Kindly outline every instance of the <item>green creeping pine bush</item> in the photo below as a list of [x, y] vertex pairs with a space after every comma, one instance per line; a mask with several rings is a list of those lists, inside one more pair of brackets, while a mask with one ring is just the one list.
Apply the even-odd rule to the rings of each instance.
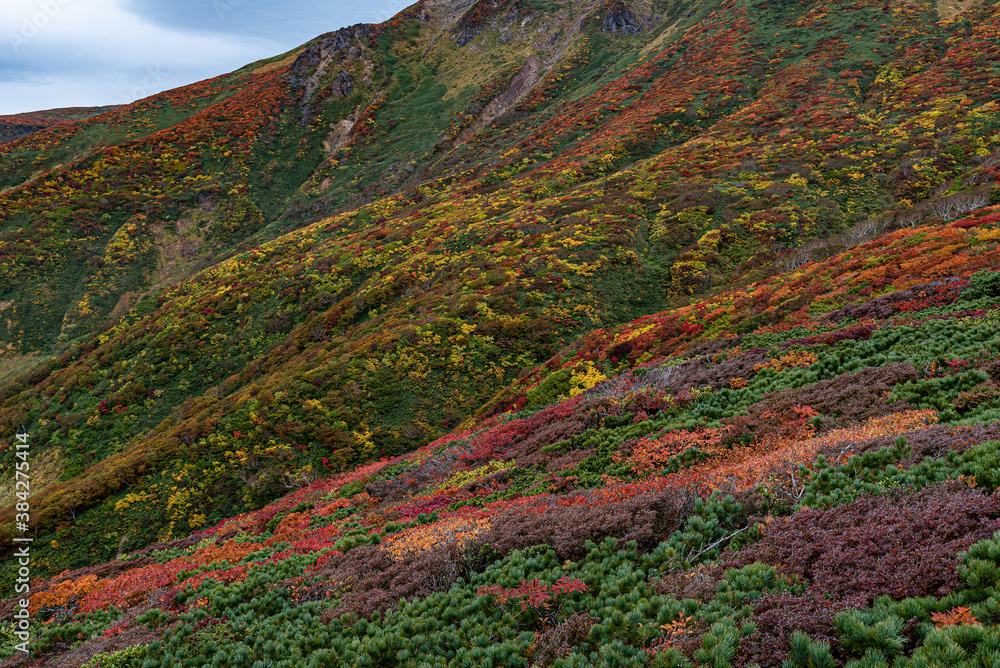
[[893, 396], [898, 399], [908, 400], [915, 406], [922, 409], [935, 409], [939, 411], [941, 421], [950, 421], [958, 418], [958, 414], [953, 407], [955, 398], [959, 393], [971, 390], [978, 385], [990, 380], [988, 373], [980, 369], [974, 369], [969, 371], [962, 372], [946, 376], [909, 381], [898, 386], [893, 391]]
[[984, 269], [970, 276], [969, 284], [962, 292], [960, 298], [963, 301], [969, 301], [986, 297], [1000, 297], [1000, 271], [993, 271]]
[[15, 624], [13, 622], [0, 624], [0, 661], [4, 660], [16, 651], [15, 646], [20, 640], [14, 636]]
[[711, 456], [700, 449], [696, 447], [690, 447], [679, 454], [670, 457], [667, 462], [667, 466], [661, 471], [661, 475], [668, 475], [675, 472], [711, 458]]
[[[963, 586], [943, 598], [923, 597], [894, 601], [887, 597], [879, 597], [871, 608], [860, 610], [845, 610], [833, 618], [838, 631], [839, 644], [851, 659], [845, 664], [845, 668], [928, 668], [934, 666], [948, 666], [954, 668], [982, 668], [1000, 665], [1000, 598], [997, 585], [1000, 580], [1000, 531], [988, 539], [977, 542], [960, 555], [962, 562], [957, 570]], [[966, 605], [979, 624], [937, 627], [931, 617], [935, 613], [945, 613]], [[915, 647], [908, 656], [906, 646]]]
[[[712, 401], [706, 402], [706, 407], [715, 408], [734, 402], [738, 405], [725, 412], [736, 415], [741, 408], [760, 399], [765, 391], [795, 387], [833, 378], [837, 375], [864, 367], [878, 367], [897, 362], [908, 361], [918, 368], [935, 361], [942, 362], [948, 359], [970, 359], [980, 355], [984, 346], [992, 350], [1000, 349], [1000, 335], [995, 325], [986, 318], [961, 318], [948, 320], [931, 320], [921, 324], [886, 327], [873, 331], [867, 340], [843, 340], [832, 346], [813, 346], [809, 348], [821, 358], [807, 369], [791, 369], [777, 374], [771, 371], [756, 375], [748, 387], [738, 392], [718, 391], [717, 395], [724, 395], [723, 405]], [[967, 302], [921, 311], [921, 317], [949, 314], [974, 308], [995, 308], [995, 297], [976, 297], [979, 301]], [[810, 331], [793, 331], [776, 334], [768, 334], [766, 347], [773, 347], [782, 342], [811, 335]]]
[[144, 659], [147, 654], [148, 646], [144, 645], [137, 645], [117, 652], [103, 653], [95, 655], [92, 659], [82, 666], [82, 668], [127, 668], [135, 665], [137, 661]]
[[906, 642], [900, 635], [906, 623], [896, 615], [883, 615], [870, 610], [846, 610], [835, 616], [834, 620], [839, 632], [841, 646], [848, 652], [855, 655], [862, 655], [862, 665], [870, 665], [871, 661], [891, 661], [902, 652]]
[[759, 537], [758, 529], [747, 525], [748, 510], [730, 496], [723, 497], [714, 491], [707, 501], [697, 498], [693, 501], [694, 506], [684, 526], [675, 531], [644, 558], [644, 563], [658, 562], [657, 569], [670, 572], [688, 568], [716, 557], [728, 545], [732, 550], [737, 548], [744, 542]]
[[[696, 605], [695, 617], [702, 621], [711, 624], [709, 631], [702, 636], [702, 645], [692, 656], [698, 663], [715, 668], [728, 668], [738, 648], [741, 639], [754, 634], [757, 629], [755, 623], [750, 618], [753, 613], [754, 602], [769, 594], [785, 592], [800, 594], [805, 590], [805, 586], [779, 575], [775, 567], [766, 564], [754, 563], [739, 569], [729, 569], [718, 585], [718, 593], [714, 599], [700, 606], [694, 601], [684, 600], [684, 604], [692, 603]], [[818, 661], [815, 667], [804, 664], [808, 668], [815, 668], [828, 665]], [[800, 668], [797, 664], [785, 668]]]
[[728, 569], [718, 587], [718, 593], [714, 599], [701, 607], [698, 616], [710, 623], [730, 624], [751, 617], [754, 607], [753, 602], [761, 598], [766, 594], [786, 592], [799, 595], [805, 591], [804, 585], [780, 575], [775, 567], [757, 562], [739, 569]]
[[476, 499], [474, 505], [483, 505], [497, 501], [509, 499], [516, 495], [523, 493], [539, 481], [542, 477], [540, 473], [534, 468], [526, 468], [516, 467], [512, 469], [511, 477], [506, 488], [493, 493], [480, 499]]
[[[962, 562], [956, 570], [966, 592], [968, 600], [978, 603], [998, 597], [997, 587], [1000, 582], [1000, 532], [994, 534], [992, 538], [980, 541], [972, 545], [966, 552], [961, 554]], [[992, 621], [1000, 621], [1000, 615], [992, 613]]]
[[792, 636], [790, 643], [790, 651], [789, 658], [782, 664], [782, 668], [834, 668], [837, 664], [831, 653], [829, 644], [820, 642], [812, 641], [808, 635], [800, 631], [795, 631]]
[[842, 465], [831, 468], [820, 454], [812, 471], [800, 465], [800, 472], [807, 481], [800, 505], [812, 508], [828, 508], [853, 501], [863, 494], [880, 494], [892, 489], [904, 487], [918, 489], [962, 475], [975, 477], [977, 488], [988, 494], [1000, 487], [1000, 442], [992, 441], [972, 446], [962, 453], [950, 451], [942, 458], [934, 460], [927, 458], [915, 466], [902, 470], [893, 465], [913, 452], [900, 436], [893, 446], [851, 457]]
[[111, 605], [108, 610], [74, 615], [72, 621], [62, 624], [44, 627], [39, 637], [32, 642], [30, 648], [33, 656], [38, 657], [48, 652], [55, 646], [61, 644], [72, 644], [78, 641], [84, 641], [101, 633], [123, 614]]
[[345, 553], [350, 550], [361, 545], [378, 544], [382, 541], [379, 533], [368, 534], [362, 530], [358, 532], [351, 532], [346, 536], [337, 540], [334, 548]]
[[[705, 666], [729, 668], [741, 640], [757, 631], [750, 618], [756, 601], [771, 593], [803, 594], [805, 585], [781, 576], [774, 566], [758, 563], [725, 572], [714, 598], [706, 603], [656, 593], [650, 582], [668, 567], [677, 550], [664, 543], [651, 553], [639, 555], [633, 542], [622, 547], [611, 537], [599, 544], [587, 542], [587, 553], [579, 562], [560, 562], [552, 548], [544, 545], [516, 552], [455, 583], [448, 591], [401, 603], [397, 610], [368, 620], [349, 615], [336, 616], [337, 600], [310, 601], [293, 607], [278, 582], [302, 572], [313, 556], [297, 555], [279, 564], [266, 564], [242, 583], [226, 585], [208, 581], [181, 598], [208, 598], [209, 606], [182, 614], [163, 638], [131, 654], [113, 654], [108, 660], [124, 659], [120, 664], [148, 668], [184, 665], [351, 666], [532, 666], [538, 619], [496, 606], [490, 596], [478, 596], [478, 588], [491, 585], [512, 588], [533, 577], [548, 585], [565, 576], [584, 580], [588, 591], [569, 594], [555, 622], [560, 623], [579, 613], [595, 619], [588, 635], [552, 666], [684, 666], [685, 658], [674, 651], [659, 652], [651, 661], [645, 650], [660, 637], [659, 625], [676, 621], [682, 613], [710, 625], [692, 659]], [[996, 627], [958, 627], [936, 630], [930, 615], [966, 604], [983, 624], [1000, 622], [1000, 531], [993, 538], [974, 544], [963, 556], [959, 571], [962, 588], [943, 598], [926, 597], [896, 601], [880, 597], [870, 609], [842, 612], [834, 618], [841, 646], [848, 655], [850, 668], [929, 668], [940, 665], [974, 668], [996, 665], [989, 660], [1000, 646]], [[793, 635], [784, 668], [833, 668], [829, 646], [799, 633]], [[699, 510], [702, 521], [708, 513], [730, 513], [738, 508], [731, 499], [707, 501]], [[139, 621], [155, 628], [168, 620], [161, 611], [150, 611]], [[902, 651], [911, 636], [917, 644], [909, 658]], [[684, 542], [684, 532], [676, 532], [671, 539]]]
[[[1000, 665], [1000, 579], [1000, 531], [991, 538], [978, 542], [963, 553], [958, 573], [963, 586], [942, 598], [922, 597], [894, 601], [887, 597], [878, 597], [871, 608], [844, 610], [834, 617], [839, 646], [849, 657], [843, 668], [928, 668], [947, 666], [951, 668], [993, 668]], [[748, 619], [753, 609], [753, 602], [768, 592], [788, 591], [797, 595], [805, 590], [803, 586], [780, 578], [773, 567], [756, 563], [739, 570], [728, 570], [719, 585], [715, 599], [697, 609], [695, 616], [713, 625], [703, 637], [703, 645], [692, 657], [701, 664], [715, 668], [729, 668], [741, 638], [753, 634], [756, 626]], [[789, 655], [782, 668], [834, 668], [837, 664], [828, 644], [814, 641], [802, 632], [794, 632], [789, 645]], [[932, 615], [951, 611], [960, 606], [966, 606], [980, 624], [936, 627]]]
[[[724, 622], [718, 622], [712, 625], [710, 632], [703, 636], [702, 646], [694, 652], [693, 658], [700, 663], [717, 668], [724, 668], [728, 667], [737, 650], [741, 638], [743, 634], [733, 626]], [[752, 626], [746, 625], [747, 635], [752, 634]]]
[[[730, 497], [716, 495], [698, 502], [686, 526], [650, 552], [640, 555], [634, 542], [620, 547], [615, 539], [586, 543], [586, 554], [579, 562], [559, 561], [553, 548], [544, 545], [513, 552], [482, 570], [458, 579], [450, 589], [421, 599], [402, 601], [396, 610], [369, 620], [337, 614], [338, 601], [328, 599], [292, 605], [281, 581], [301, 575], [317, 555], [295, 555], [280, 563], [263, 563], [242, 582], [227, 584], [206, 580], [196, 590], [189, 587], [178, 595], [179, 604], [191, 599], [207, 599], [208, 605], [179, 615], [176, 624], [131, 664], [148, 668], [184, 665], [363, 666], [531, 666], [530, 653], [536, 638], [538, 619], [496, 606], [489, 596], [478, 596], [479, 587], [495, 585], [510, 589], [533, 577], [549, 585], [564, 576], [582, 579], [588, 590], [568, 595], [555, 620], [556, 625], [579, 613], [595, 619], [588, 636], [566, 657], [557, 659], [553, 666], [609, 666], [648, 665], [646, 650], [660, 635], [660, 625], [704, 611], [718, 631], [712, 656], [725, 660], [737, 640], [725, 619], [751, 614], [751, 602], [771, 591], [801, 591], [801, 586], [779, 576], [775, 568], [760, 563], [726, 572], [717, 600], [707, 606], [657, 593], [650, 582], [682, 559], [686, 566], [714, 556], [746, 521], [747, 511]], [[139, 620], [154, 629], [169, 621], [161, 611], [150, 611]], [[683, 656], [663, 651], [653, 665], [681, 666]], [[737, 636], [752, 632], [752, 625], [742, 625]]]
[[653, 419], [617, 427], [600, 429], [592, 429], [570, 439], [568, 447], [578, 450], [594, 450], [595, 453], [578, 464], [574, 472], [578, 477], [582, 487], [596, 487], [602, 485], [602, 475], [628, 475], [630, 468], [629, 464], [612, 465], [614, 457], [623, 443], [630, 439], [641, 438], [670, 424], [665, 420]]
[[526, 394], [527, 402], [525, 407], [532, 407], [543, 406], [554, 402], [562, 396], [568, 393], [570, 388], [571, 371], [562, 369], [551, 374], [536, 387], [531, 389]]
[[341, 498], [349, 499], [360, 493], [364, 490], [365, 483], [359, 480], [346, 484], [339, 489], [337, 496]]

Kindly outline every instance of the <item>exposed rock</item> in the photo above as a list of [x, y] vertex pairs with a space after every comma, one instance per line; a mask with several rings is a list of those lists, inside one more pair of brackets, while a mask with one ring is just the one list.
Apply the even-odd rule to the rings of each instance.
[[312, 69], [338, 58], [343, 59], [350, 55], [347, 51], [351, 48], [352, 40], [367, 41], [371, 34], [371, 26], [367, 24], [358, 24], [348, 28], [344, 28], [322, 35], [319, 41], [305, 49], [298, 57], [291, 67], [293, 83], [302, 82]]
[[197, 193], [197, 202], [200, 209], [204, 211], [213, 211], [218, 205], [215, 199], [215, 193], [208, 190], [202, 190]]
[[537, 57], [530, 56], [517, 74], [512, 80], [506, 90], [492, 100], [484, 107], [481, 117], [483, 123], [488, 123], [509, 109], [527, 93], [535, 84], [539, 78], [541, 64]]
[[324, 141], [324, 147], [328, 156], [350, 143], [352, 136], [351, 132], [356, 122], [357, 114], [357, 110], [354, 115], [342, 120], [338, 123], [331, 124], [331, 131]]
[[[311, 115], [310, 101], [318, 88], [327, 69], [334, 62], [344, 62], [349, 58], [359, 58], [362, 54], [362, 49], [356, 42], [365, 44], [371, 35], [371, 26], [367, 24], [358, 24], [323, 35], [315, 45], [314, 44], [303, 51], [292, 65], [290, 83], [301, 84], [304, 89], [301, 104], [303, 116], [302, 121], [303, 127], [307, 124]], [[341, 71], [333, 84], [333, 97], [339, 98], [350, 94], [353, 90], [353, 82], [347, 71]]]
[[[521, 20], [522, 14], [527, 14], [530, 10], [526, 7], [521, 7], [519, 0], [478, 0], [462, 17], [452, 29], [452, 33], [456, 34], [456, 44], [461, 47], [469, 43], [478, 35], [491, 27], [490, 23], [503, 16], [502, 25], [495, 26], [505, 34], [510, 27]], [[507, 41], [508, 37], [502, 36], [502, 41]]]
[[634, 14], [625, 2], [617, 0], [609, 8], [602, 22], [602, 32], [611, 34], [636, 35], [642, 31], [642, 26], [637, 20]]
[[354, 88], [352, 79], [350, 75], [347, 71], [341, 71], [338, 75], [332, 86], [333, 96], [336, 99], [348, 96], [353, 92]]
[[540, 78], [542, 64], [536, 56], [532, 55], [526, 61], [518, 73], [514, 76], [506, 89], [484, 105], [479, 117], [474, 124], [463, 129], [451, 144], [452, 148], [461, 145], [498, 117], [513, 107], [519, 101], [533, 88]]

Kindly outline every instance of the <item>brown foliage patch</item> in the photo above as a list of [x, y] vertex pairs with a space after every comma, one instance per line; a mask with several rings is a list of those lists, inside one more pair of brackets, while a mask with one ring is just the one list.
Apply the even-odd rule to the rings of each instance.
[[885, 403], [885, 395], [897, 384], [917, 379], [918, 373], [911, 363], [905, 362], [879, 367], [866, 367], [855, 372], [799, 388], [789, 388], [766, 395], [759, 401], [749, 406], [747, 415], [733, 418], [735, 436], [762, 433], [773, 428], [773, 418], [763, 416], [769, 414], [786, 415], [796, 406], [808, 406], [824, 416], [823, 428], [844, 427], [873, 418], [897, 413], [914, 408], [908, 402], [898, 401], [889, 404]]
[[716, 595], [719, 583], [723, 578], [726, 567], [713, 563], [698, 566], [687, 570], [664, 574], [652, 582], [654, 590], [659, 594], [664, 595], [673, 594], [678, 600], [689, 599], [694, 599], [704, 603], [711, 601]]
[[726, 565], [737, 568], [759, 561], [778, 566], [784, 573], [800, 576], [816, 590], [859, 606], [868, 605], [876, 596], [887, 595], [895, 599], [929, 595], [942, 596], [957, 586], [957, 554], [975, 542], [991, 536], [1000, 526], [1000, 495], [985, 496], [957, 481], [928, 488], [912, 494], [896, 493], [884, 496], [868, 496], [828, 510], [802, 509], [791, 517], [770, 524], [761, 540], [745, 548], [726, 560]]
[[459, 574], [460, 551], [456, 545], [445, 545], [411, 555], [398, 562], [394, 561], [387, 551], [378, 546], [365, 545], [357, 547], [332, 559], [327, 565], [314, 573], [328, 578], [328, 589], [342, 591], [341, 604], [333, 611], [337, 616], [350, 612], [366, 619], [376, 612], [382, 613], [396, 607], [403, 598], [423, 597], [450, 587]]
[[588, 613], [576, 613], [553, 628], [542, 633], [535, 642], [530, 651], [530, 658], [534, 661], [533, 665], [545, 667], [551, 666], [557, 659], [569, 656], [579, 644], [583, 642], [588, 637], [591, 627], [599, 620]]
[[833, 443], [820, 449], [818, 453], [833, 461], [856, 454], [880, 450], [893, 445], [896, 438], [903, 436], [912, 450], [912, 454], [896, 465], [905, 469], [920, 462], [926, 457], [933, 459], [941, 458], [952, 450], [960, 453], [973, 446], [990, 441], [1000, 439], [1000, 422], [989, 424], [964, 425], [953, 427], [938, 425], [919, 430], [862, 440]]
[[845, 604], [810, 595], [799, 596], [783, 593], [766, 595], [757, 602], [751, 619], [756, 625], [756, 632], [741, 639], [732, 664], [735, 668], [742, 668], [755, 664], [765, 668], [778, 668], [788, 656], [792, 632], [804, 631], [814, 641], [829, 643], [833, 648], [837, 648], [837, 632], [833, 621], [834, 615], [846, 608]]
[[649, 550], [668, 536], [687, 515], [690, 498], [671, 488], [650, 490], [610, 502], [601, 497], [600, 491], [566, 498], [551, 498], [526, 506], [521, 506], [503, 510], [494, 517], [491, 527], [478, 537], [479, 541], [501, 554], [541, 544], [552, 545], [560, 559], [578, 559], [584, 555], [584, 542], [589, 539], [597, 543], [607, 537], [614, 537], [622, 544], [635, 539], [640, 550]]

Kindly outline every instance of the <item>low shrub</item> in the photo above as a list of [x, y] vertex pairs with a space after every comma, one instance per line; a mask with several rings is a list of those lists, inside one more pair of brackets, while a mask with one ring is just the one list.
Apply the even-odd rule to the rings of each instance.
[[765, 529], [762, 539], [730, 557], [725, 563], [736, 567], [760, 561], [781, 566], [782, 572], [801, 577], [817, 591], [857, 606], [870, 604], [876, 597], [886, 595], [899, 599], [908, 597], [946, 594], [960, 585], [956, 569], [960, 552], [1000, 528], [1000, 495], [985, 496], [958, 481], [934, 486], [915, 493], [898, 491], [882, 496], [864, 496], [853, 502], [825, 510], [802, 509], [789, 518], [776, 520]]

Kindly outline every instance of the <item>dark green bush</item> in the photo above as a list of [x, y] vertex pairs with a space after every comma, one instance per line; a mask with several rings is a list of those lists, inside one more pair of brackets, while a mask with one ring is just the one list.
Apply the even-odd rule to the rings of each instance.
[[1000, 271], [995, 271], [984, 269], [970, 276], [969, 284], [961, 294], [962, 301], [969, 301], [982, 298], [1000, 296]]

